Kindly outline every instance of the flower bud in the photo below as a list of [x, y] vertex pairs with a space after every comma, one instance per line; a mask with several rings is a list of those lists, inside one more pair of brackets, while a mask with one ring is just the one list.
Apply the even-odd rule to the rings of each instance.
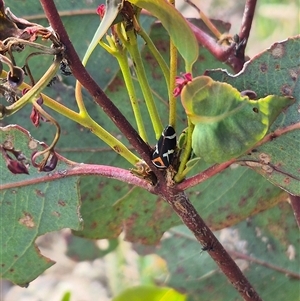
[[40, 116], [39, 112], [34, 108], [36, 107], [32, 107], [32, 110], [30, 115], [30, 119], [35, 127], [38, 127], [39, 126]]
[[184, 86], [188, 84], [188, 82], [192, 81], [192, 77], [191, 73], [184, 73], [179, 76], [176, 76], [175, 83], [176, 86], [174, 90], [173, 91], [173, 96], [176, 97], [180, 95], [182, 90], [184, 87]]
[[98, 15], [99, 15], [102, 20], [105, 14], [106, 8], [107, 7], [103, 4], [102, 4], [97, 7], [97, 11], [96, 11]]

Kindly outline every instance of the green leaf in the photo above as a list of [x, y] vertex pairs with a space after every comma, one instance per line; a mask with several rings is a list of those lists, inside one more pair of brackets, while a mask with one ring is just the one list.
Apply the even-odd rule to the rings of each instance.
[[[78, 177], [66, 178], [61, 177], [57, 180], [51, 181], [51, 177], [52, 173], [38, 173], [35, 168], [30, 167], [29, 170], [30, 175], [14, 175], [7, 170], [4, 160], [1, 157], [0, 162], [0, 189], [1, 193], [0, 204], [0, 237], [1, 241], [0, 256], [0, 277], [7, 279], [21, 286], [25, 286], [53, 264], [54, 262], [47, 258], [41, 255], [35, 244], [36, 238], [45, 233], [59, 230], [64, 228], [81, 229], [81, 220], [78, 214], [79, 201], [77, 187]], [[0, 128], [0, 144], [9, 143], [17, 150], [21, 151], [26, 158], [30, 158], [33, 151], [42, 149], [40, 143], [30, 137], [29, 133], [18, 126], [8, 126], [4, 128]], [[67, 162], [60, 158], [55, 172], [63, 174], [69, 166]]]
[[[272, 139], [266, 143], [256, 148], [254, 152], [248, 154], [240, 158], [241, 163], [246, 165], [262, 175], [271, 182], [276, 185], [295, 195], [300, 195], [300, 179], [299, 175], [300, 157], [299, 149], [300, 137], [299, 106], [300, 108], [300, 78], [299, 74], [300, 66], [299, 54], [300, 44], [300, 35], [275, 44], [248, 62], [243, 71], [237, 77], [220, 70], [207, 72], [209, 76], [216, 80], [226, 82], [235, 87], [240, 91], [249, 89], [254, 90], [259, 98], [269, 94], [291, 96], [295, 98], [295, 103], [285, 110], [285, 112], [278, 117], [270, 128], [268, 133], [271, 133], [278, 129], [280, 134], [273, 135]], [[269, 163], [265, 164], [266, 160], [261, 160], [265, 157]], [[293, 130], [288, 131], [289, 127], [293, 127]]]
[[184, 18], [171, 4], [166, 1], [154, 0], [130, 0], [130, 2], [139, 7], [143, 8], [147, 10], [153, 15], [159, 19], [165, 28], [168, 32], [174, 44], [185, 61], [186, 69], [187, 72], [191, 72], [192, 67], [194, 63], [198, 57], [198, 44], [194, 35], [188, 24]]
[[[135, 188], [129, 191], [119, 182], [99, 178], [97, 184], [98, 189], [96, 195], [91, 189], [88, 180], [82, 187], [81, 193], [85, 198], [81, 208], [81, 213], [85, 223], [85, 229], [74, 234], [89, 238], [108, 238], [117, 237], [123, 228], [126, 241], [141, 242], [145, 244], [154, 244], [159, 242], [163, 233], [175, 225], [180, 225], [181, 221], [167, 203], [160, 198], [139, 188]], [[265, 180], [258, 174], [248, 168], [237, 165], [226, 170], [189, 190], [189, 196], [191, 200], [209, 227], [216, 230], [233, 225], [252, 215], [272, 207], [279, 202], [287, 198], [286, 193]], [[202, 162], [198, 163], [199, 169], [203, 170], [209, 166]]]
[[271, 95], [258, 100], [251, 100], [246, 96], [242, 96], [239, 91], [228, 84], [214, 81], [209, 77], [205, 76], [201, 76], [194, 79], [183, 88], [181, 96], [182, 103], [191, 122], [195, 124], [195, 128], [193, 132], [192, 141], [193, 150], [196, 155], [202, 157], [206, 162], [215, 163], [220, 163], [233, 158], [240, 156], [252, 147], [265, 136], [270, 126], [281, 111], [293, 102], [291, 98]]
[[[79, 234], [86, 237], [115, 237], [123, 230], [128, 240], [154, 243], [158, 241], [164, 231], [181, 222], [166, 203], [159, 198], [140, 189], [131, 190], [123, 183], [98, 177], [83, 177], [80, 182], [80, 194], [85, 208], [81, 211], [85, 224], [85, 231]], [[258, 174], [248, 168], [239, 166], [235, 168], [231, 167], [222, 173], [189, 190], [190, 198], [209, 226], [218, 229], [231, 225], [261, 211], [269, 208], [287, 196], [284, 192], [265, 180]], [[69, 158], [76, 161], [127, 167], [126, 162], [93, 135], [90, 131], [51, 111], [62, 127], [62, 136], [58, 144], [59, 151]], [[131, 108], [128, 104], [128, 97], [115, 60], [99, 46], [93, 53], [88, 68], [92, 75], [100, 84], [102, 88], [109, 88], [105, 91], [133, 124]], [[71, 10], [73, 16], [63, 16], [63, 22], [77, 51], [82, 58], [93, 36], [93, 32], [86, 29], [91, 27], [96, 29], [99, 24], [99, 18], [96, 14], [86, 15], [76, 14], [84, 8], [95, 9], [95, 3], [79, 0], [74, 2], [64, 1], [56, 1], [61, 14]], [[164, 122], [168, 122], [166, 111], [167, 103], [167, 91], [161, 72], [145, 46], [143, 53], [147, 74]], [[62, 78], [45, 92], [72, 109], [77, 110], [74, 98], [74, 80], [71, 76]], [[22, 112], [3, 120], [3, 122], [21, 124], [30, 130], [34, 137], [41, 139], [47, 143], [52, 142], [48, 123], [36, 129], [31, 124], [29, 118], [31, 107], [27, 105]], [[46, 213], [39, 225], [41, 229], [50, 229], [49, 224], [54, 228], [67, 227], [77, 229], [66, 216], [64, 225], [52, 223], [57, 219], [52, 217], [48, 207], [55, 205], [53, 193], [46, 193], [42, 204], [32, 196], [29, 205], [34, 208], [44, 204]], [[87, 94], [83, 91], [87, 108], [92, 117], [122, 141], [128, 143]], [[19, 1], [16, 6], [14, 1], [6, 0], [6, 4], [18, 15], [41, 14], [42, 10], [38, 0]], [[160, 23], [152, 26], [151, 37], [155, 42], [165, 59], [168, 60], [168, 50], [169, 44], [168, 35]], [[225, 67], [222, 63], [215, 60], [206, 49], [201, 48], [201, 55], [195, 64], [195, 72], [200, 75], [208, 68]], [[32, 185], [23, 194], [31, 197], [34, 191], [60, 191], [65, 182], [69, 183], [69, 179], [60, 179], [55, 186], [45, 181], [44, 186]], [[34, 77], [38, 78], [44, 71], [51, 58], [38, 56], [29, 61]], [[38, 260], [24, 262], [21, 270], [27, 277], [25, 281], [29, 282], [33, 278], [31, 272], [39, 261], [47, 261], [50, 266], [52, 262], [38, 256]], [[13, 247], [22, 249], [28, 242], [16, 235], [18, 223], [12, 218], [13, 222], [3, 228], [8, 231], [13, 229], [12, 225], [16, 225], [16, 231], [10, 234], [19, 240]], [[185, 112], [178, 106], [178, 114], [177, 133], [186, 127]], [[78, 203], [78, 195], [73, 195], [76, 183], [70, 189], [70, 198], [67, 206], [74, 206], [74, 213]], [[10, 195], [14, 196], [14, 191], [22, 193], [23, 187], [1, 192], [1, 202], [4, 194], [11, 200]], [[6, 205], [1, 221], [14, 216], [13, 207], [9, 209]], [[199, 172], [209, 166], [200, 161], [195, 168]], [[253, 250], [257, 245], [261, 251], [265, 250], [252, 236]], [[179, 57], [178, 70], [184, 70], [184, 61]], [[190, 254], [192, 260], [192, 253], [182, 253], [184, 263]], [[240, 91], [255, 87], [255, 81], [251, 81], [250, 87], [239, 89]], [[175, 241], [171, 249], [173, 253], [179, 249]], [[154, 134], [150, 133], [151, 145], [155, 146]], [[274, 82], [264, 82], [261, 86], [267, 88]], [[11, 176], [17, 179], [27, 179], [29, 176]], [[25, 197], [22, 202], [12, 202], [19, 206], [27, 201]], [[178, 259], [174, 253], [173, 263], [179, 264]], [[37, 20], [46, 26], [47, 20]], [[181, 282], [183, 286], [189, 285], [189, 281]], [[145, 125], [150, 124], [147, 118], [145, 113]], [[40, 174], [30, 174], [34, 178], [41, 176]], [[139, 94], [139, 101], [144, 104], [141, 94]], [[41, 273], [45, 268], [41, 268], [34, 275]], [[194, 283], [199, 289], [199, 278]], [[1, 247], [4, 236], [0, 233]], [[195, 253], [199, 252], [199, 245], [197, 244]], [[194, 259], [192, 266], [199, 262]], [[4, 173], [4, 181], [9, 173]], [[271, 284], [272, 279], [266, 278], [266, 283], [269, 279]], [[262, 92], [261, 97], [267, 95]], [[274, 92], [266, 94], [279, 94]], [[253, 77], [257, 81], [255, 73]], [[290, 60], [296, 62], [295, 58]]]
[[137, 287], [130, 288], [121, 293], [119, 296], [115, 297], [112, 301], [141, 301], [139, 300], [148, 301], [184, 301], [186, 300], [186, 296], [170, 288], [165, 287], [139, 286], [135, 286]]

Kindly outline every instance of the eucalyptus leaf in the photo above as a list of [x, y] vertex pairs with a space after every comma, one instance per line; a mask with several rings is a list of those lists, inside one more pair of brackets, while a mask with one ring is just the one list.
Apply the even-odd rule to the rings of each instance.
[[256, 100], [252, 100], [247, 96], [242, 96], [240, 92], [227, 83], [217, 82], [206, 76], [201, 76], [194, 79], [184, 87], [181, 96], [182, 103], [188, 116], [195, 127], [192, 138], [192, 147], [195, 154], [203, 158], [206, 162], [213, 163], [220, 163], [243, 154], [252, 147], [265, 136], [270, 126], [282, 110], [293, 103], [293, 98], [272, 95]]
[[[59, 160], [55, 172], [45, 173], [38, 172], [36, 168], [29, 166], [29, 175], [25, 174], [19, 174], [15, 175], [9, 172], [5, 165], [5, 161], [0, 159], [0, 192], [0, 235], [1, 239], [0, 258], [1, 269], [0, 270], [0, 277], [11, 281], [21, 286], [27, 286], [29, 282], [36, 278], [45, 270], [55, 263], [41, 254], [35, 243], [36, 238], [45, 233], [62, 229], [67, 228], [78, 230], [82, 228], [81, 219], [78, 210], [80, 203], [78, 189], [77, 185], [79, 178], [75, 177], [62, 178], [54, 180], [52, 176], [54, 173], [61, 174], [65, 174], [70, 167], [70, 163], [59, 155]], [[31, 154], [35, 151], [43, 149], [42, 144], [30, 136], [29, 132], [16, 125], [4, 127], [0, 127], [0, 145], [9, 145], [26, 159], [29, 165]]]
[[[216, 80], [229, 83], [240, 91], [250, 89], [254, 90], [258, 97], [263, 97], [270, 94], [292, 96], [295, 100], [294, 104], [287, 108], [275, 121], [270, 128], [268, 134], [269, 134], [279, 129], [280, 134], [274, 135], [270, 141], [255, 148], [255, 152], [248, 153], [237, 159], [243, 164], [248, 166], [262, 175], [272, 183], [294, 195], [300, 195], [300, 179], [299, 175], [300, 157], [299, 149], [300, 137], [299, 117], [300, 97], [300, 78], [299, 74], [300, 66], [299, 52], [300, 46], [300, 35], [278, 42], [276, 42], [267, 49], [246, 63], [243, 71], [236, 76], [224, 71], [220, 69], [206, 72], [206, 74]], [[290, 131], [286, 131], [289, 127]]]

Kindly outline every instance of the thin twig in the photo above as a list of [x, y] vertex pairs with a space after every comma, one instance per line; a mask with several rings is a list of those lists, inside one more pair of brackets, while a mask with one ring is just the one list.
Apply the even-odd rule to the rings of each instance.
[[272, 264], [245, 254], [239, 253], [241, 252], [232, 251], [228, 251], [229, 254], [236, 258], [243, 259], [248, 261], [253, 262], [271, 269], [282, 273], [286, 275], [291, 278], [299, 279], [300, 281], [300, 274], [290, 271]]
[[250, 33], [251, 28], [255, 10], [257, 0], [247, 0], [245, 6], [242, 22], [241, 28], [239, 34], [239, 41], [235, 44], [234, 42], [230, 47], [225, 48], [219, 44], [211, 37], [200, 29], [190, 23], [190, 27], [194, 32], [197, 39], [203, 46], [209, 50], [211, 54], [215, 56], [219, 60], [226, 63], [231, 66], [236, 73], [242, 70], [244, 64], [246, 60], [245, 57], [245, 51]]
[[217, 39], [218, 40], [220, 39], [222, 35], [216, 27], [211, 21], [203, 12], [201, 9], [190, 0], [185, 0], [185, 2], [186, 2], [194, 8], [199, 13], [200, 17], [206, 26]]
[[293, 124], [292, 124], [285, 127], [276, 129], [275, 131], [270, 133], [267, 135], [255, 145], [255, 149], [256, 148], [270, 141], [272, 141], [278, 137], [282, 136], [283, 135], [292, 131], [299, 130], [300, 130], [300, 122], [297, 123]]

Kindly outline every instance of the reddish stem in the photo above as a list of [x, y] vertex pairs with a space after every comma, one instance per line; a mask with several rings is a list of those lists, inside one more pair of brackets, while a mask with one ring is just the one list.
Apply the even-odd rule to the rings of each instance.
[[103, 165], [85, 164], [71, 163], [71, 167], [69, 169], [61, 170], [57, 169], [57, 170], [50, 173], [45, 173], [41, 174], [41, 176], [18, 182], [13, 182], [1, 185], [0, 186], [0, 191], [2, 190], [19, 187], [23, 187], [45, 182], [56, 181], [68, 177], [81, 176], [85, 176], [92, 175], [101, 176], [114, 179], [133, 185], [140, 187], [149, 191], [149, 192], [153, 192], [153, 186], [148, 182], [133, 175], [130, 171], [123, 169], [115, 167]]
[[242, 23], [239, 34], [239, 38], [242, 42], [242, 40], [246, 41], [240, 46], [239, 53], [242, 54], [242, 58], [244, 59], [245, 57], [244, 52], [245, 54], [245, 50], [249, 37], [255, 11], [257, 0], [247, 0], [246, 2], [243, 16]]
[[210, 53], [218, 60], [227, 64], [232, 67], [232, 68], [236, 73], [240, 71], [242, 69], [244, 62], [242, 61], [234, 55], [235, 47], [234, 43], [232, 46], [226, 47], [223, 46], [217, 43], [217, 41], [198, 27], [193, 24], [189, 22], [188, 22], [190, 27], [193, 31], [197, 40], [203, 47], [207, 48]]
[[187, 179], [181, 183], [177, 185], [177, 188], [184, 191], [185, 190], [189, 188], [199, 184], [219, 173], [224, 170], [229, 166], [236, 161], [236, 159], [232, 159], [228, 161], [223, 163], [214, 165], [210, 167], [201, 173]]
[[226, 48], [223, 46], [217, 43], [217, 41], [199, 28], [191, 23], [189, 24], [194, 33], [196, 38], [203, 47], [207, 48], [214, 57], [220, 61], [228, 64], [237, 73], [242, 70], [243, 66], [245, 62], [245, 50], [250, 33], [251, 28], [257, 0], [247, 0], [245, 6], [243, 18], [241, 27], [239, 35], [239, 39], [240, 43], [234, 44]]

